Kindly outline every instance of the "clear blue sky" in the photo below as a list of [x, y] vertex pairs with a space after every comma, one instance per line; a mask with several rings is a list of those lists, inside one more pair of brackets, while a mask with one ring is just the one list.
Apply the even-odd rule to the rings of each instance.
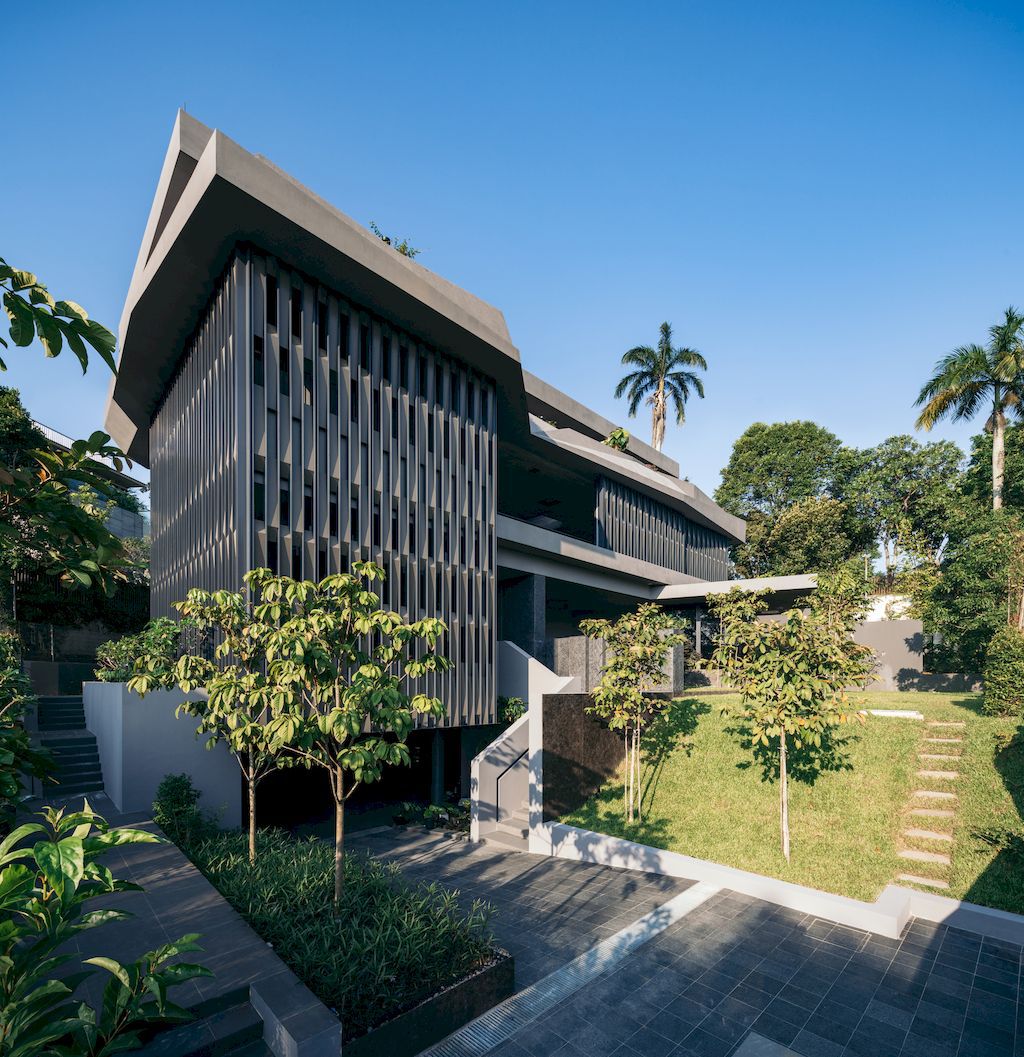
[[[957, 344], [980, 339], [1008, 304], [1024, 305], [1024, 257], [1021, 252], [1024, 86], [1024, 4], [919, 3], [357, 4], [57, 4], [45, 13], [21, 4], [6, 14], [0, 65], [20, 102], [6, 118], [0, 198], [0, 253], [116, 327], [177, 106], [270, 158], [353, 217], [408, 237], [424, 251], [419, 261], [502, 308], [527, 368], [618, 421], [626, 412], [611, 398], [622, 350], [655, 340], [662, 319], [708, 358], [707, 400], [692, 402], [684, 429], [669, 428], [666, 449], [701, 488], [713, 489], [735, 438], [753, 421], [812, 417], [857, 446], [913, 429], [913, 398], [936, 358]], [[12, 351], [4, 383], [18, 385], [35, 417], [77, 435], [100, 426], [108, 378], [98, 361], [83, 381], [73, 360]], [[972, 430], [953, 426], [936, 432], [963, 442]], [[627, 426], [647, 437], [647, 417]]]

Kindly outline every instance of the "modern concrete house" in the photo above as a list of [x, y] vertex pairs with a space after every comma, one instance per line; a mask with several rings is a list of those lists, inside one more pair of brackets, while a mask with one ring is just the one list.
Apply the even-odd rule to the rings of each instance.
[[[455, 667], [426, 688], [446, 701], [445, 736], [432, 739], [435, 786], [465, 783], [470, 756], [496, 734], [498, 694], [529, 688], [528, 667], [539, 665], [560, 686], [587, 682], [577, 625], [584, 616], [613, 615], [647, 598], [691, 610], [729, 578], [729, 546], [744, 537], [744, 526], [681, 476], [677, 463], [632, 437], [624, 453], [601, 443], [615, 425], [524, 370], [502, 313], [396, 251], [268, 161], [179, 111], [136, 264], [120, 328], [121, 367], [110, 392], [106, 428], [129, 455], [151, 469], [153, 615], [165, 615], [190, 587], [235, 587], [247, 569], [263, 565], [297, 577], [316, 578], [370, 558], [387, 569], [384, 603], [410, 617], [440, 615], [451, 629], [443, 649]], [[807, 577], [775, 587], [806, 591]]]

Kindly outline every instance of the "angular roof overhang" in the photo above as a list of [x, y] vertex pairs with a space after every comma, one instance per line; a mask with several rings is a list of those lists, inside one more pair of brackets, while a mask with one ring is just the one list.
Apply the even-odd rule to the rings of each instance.
[[495, 379], [499, 389], [499, 426], [505, 433], [528, 432], [525, 396], [518, 350], [512, 345], [502, 312], [401, 255], [261, 156], [252, 154], [219, 132], [179, 111], [121, 319], [119, 372], [110, 389], [106, 418], [108, 432], [130, 457], [148, 466], [150, 422], [189, 339], [202, 316], [212, 290], [238, 244], [249, 244], [281, 257], [298, 270]]

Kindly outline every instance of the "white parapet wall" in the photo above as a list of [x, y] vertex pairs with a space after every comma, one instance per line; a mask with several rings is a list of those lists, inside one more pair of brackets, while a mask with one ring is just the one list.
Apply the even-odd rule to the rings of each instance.
[[122, 683], [86, 682], [83, 687], [86, 727], [96, 738], [106, 794], [121, 812], [149, 811], [159, 783], [166, 774], [187, 773], [201, 794], [200, 807], [217, 816], [222, 826], [233, 827], [241, 825], [242, 809], [241, 773], [237, 763], [222, 743], [208, 750], [205, 738], [196, 738], [196, 720], [189, 716], [176, 717], [177, 707], [187, 695], [171, 691], [156, 691], [141, 698]]
[[887, 885], [872, 904], [661, 849], [559, 823], [545, 823], [530, 831], [530, 850], [561, 858], [711, 883], [724, 888], [851, 927], [897, 939], [910, 918], [940, 923], [1018, 944], [1024, 943], [1024, 916], [988, 908], [895, 885]]

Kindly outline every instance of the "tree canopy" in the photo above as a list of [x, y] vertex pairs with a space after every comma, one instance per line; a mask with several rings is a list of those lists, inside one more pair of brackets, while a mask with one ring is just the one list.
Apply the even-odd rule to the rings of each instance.
[[837, 436], [810, 420], [767, 424], [760, 421], [748, 427], [735, 443], [728, 464], [722, 472], [722, 480], [714, 496], [716, 502], [731, 513], [744, 517], [757, 513], [773, 518], [798, 501], [826, 496], [841, 498], [846, 468], [842, 455], [843, 445]]

